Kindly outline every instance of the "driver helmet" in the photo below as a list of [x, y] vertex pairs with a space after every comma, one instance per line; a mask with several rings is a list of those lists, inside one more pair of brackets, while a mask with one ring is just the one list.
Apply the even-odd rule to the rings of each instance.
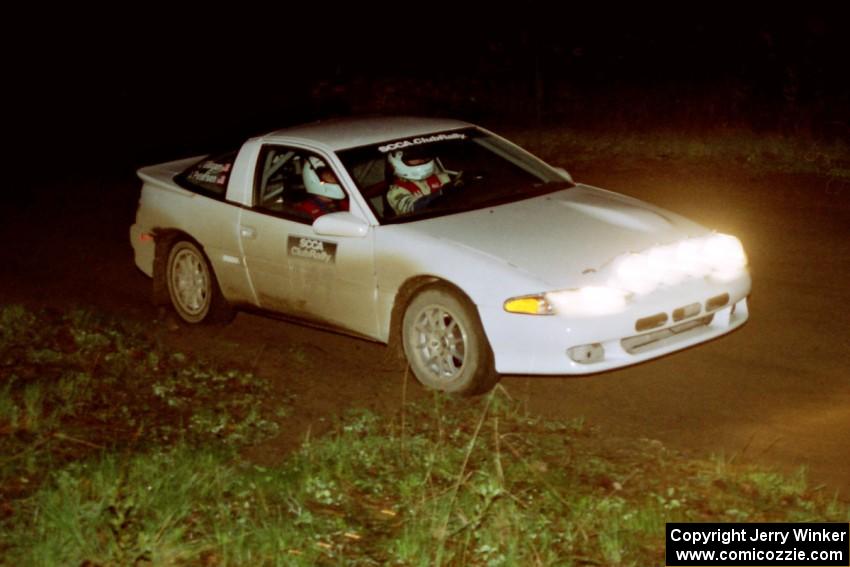
[[343, 199], [345, 194], [332, 170], [319, 157], [311, 156], [306, 159], [303, 167], [302, 176], [305, 188], [308, 193], [332, 199]]
[[434, 157], [427, 150], [414, 148], [410, 149], [396, 151], [389, 154], [388, 159], [393, 168], [396, 175], [401, 178], [416, 181], [423, 180], [429, 177], [435, 173], [436, 167]]

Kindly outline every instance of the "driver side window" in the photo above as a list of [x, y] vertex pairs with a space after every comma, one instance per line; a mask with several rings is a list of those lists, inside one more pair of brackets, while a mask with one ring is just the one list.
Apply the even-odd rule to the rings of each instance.
[[269, 145], [262, 147], [258, 161], [254, 190], [254, 209], [311, 224], [313, 219], [300, 205], [310, 197], [303, 180], [304, 165], [313, 154], [304, 150], [282, 146]]

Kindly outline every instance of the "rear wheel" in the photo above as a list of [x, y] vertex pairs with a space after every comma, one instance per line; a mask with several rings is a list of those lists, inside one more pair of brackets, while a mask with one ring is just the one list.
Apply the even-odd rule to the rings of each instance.
[[222, 295], [214, 274], [205, 256], [196, 244], [187, 240], [179, 240], [173, 244], [169, 252], [166, 268], [166, 279], [170, 300], [179, 317], [189, 323], [212, 322], [223, 322], [231, 320], [234, 315], [233, 310]]
[[405, 355], [415, 376], [425, 387], [463, 395], [472, 395], [488, 392], [498, 381], [498, 376], [495, 372], [492, 353], [474, 306], [467, 298], [445, 284], [436, 284], [427, 287], [416, 295], [405, 310], [402, 326], [402, 338]]

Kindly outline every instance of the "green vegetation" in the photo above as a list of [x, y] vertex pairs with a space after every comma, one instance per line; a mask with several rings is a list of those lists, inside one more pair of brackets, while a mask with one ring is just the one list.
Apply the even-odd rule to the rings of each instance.
[[2, 496], [0, 512], [0, 561], [12, 565], [88, 564], [93, 565], [195, 564], [210, 565], [435, 565], [535, 565], [562, 564], [647, 565], [663, 563], [665, 521], [849, 521], [850, 509], [819, 490], [809, 489], [802, 474], [792, 479], [725, 460], [697, 461], [683, 458], [654, 441], [604, 438], [580, 421], [552, 422], [530, 415], [501, 388], [478, 400], [457, 400], [434, 394], [427, 403], [405, 404], [396, 416], [380, 416], [361, 410], [338, 419], [331, 434], [305, 441], [278, 466], [258, 466], [239, 451], [286, 428], [285, 414], [277, 427], [268, 415], [270, 391], [262, 380], [241, 371], [220, 369], [167, 351], [148, 340], [88, 313], [35, 314], [14, 306], [0, 310], [0, 429]]
[[620, 167], [633, 167], [648, 160], [670, 161], [708, 165], [715, 168], [726, 166], [732, 169], [745, 169], [761, 174], [769, 172], [782, 173], [817, 174], [845, 182], [850, 181], [850, 145], [843, 141], [828, 141], [774, 134], [764, 134], [742, 129], [717, 129], [698, 133], [672, 130], [645, 130], [587, 131], [563, 128], [528, 130], [511, 133], [509, 137], [544, 158], [568, 167], [596, 162], [615, 163]]
[[[260, 402], [267, 397], [268, 385], [251, 374], [189, 359], [185, 354], [168, 351], [143, 334], [87, 311], [33, 313], [19, 306], [0, 307], [0, 528], [0, 558], [7, 556], [5, 548], [19, 545], [24, 518], [36, 494], [50, 486], [65, 490], [62, 479], [102, 459], [120, 460], [139, 453], [154, 456], [173, 447], [219, 446], [237, 448], [274, 434], [278, 426], [271, 416], [280, 414], [279, 408], [266, 407]], [[53, 508], [34, 509], [39, 522], [48, 521]], [[90, 507], [82, 492], [76, 500], [81, 506]], [[63, 529], [57, 535], [71, 537]]]

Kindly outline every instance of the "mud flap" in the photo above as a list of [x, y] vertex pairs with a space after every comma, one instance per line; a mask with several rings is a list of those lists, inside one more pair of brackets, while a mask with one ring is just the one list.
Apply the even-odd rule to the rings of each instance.
[[170, 300], [166, 278], [168, 254], [173, 240], [173, 235], [166, 232], [155, 232], [155, 251], [153, 267], [152, 290], [151, 299], [154, 306], [170, 305]]

